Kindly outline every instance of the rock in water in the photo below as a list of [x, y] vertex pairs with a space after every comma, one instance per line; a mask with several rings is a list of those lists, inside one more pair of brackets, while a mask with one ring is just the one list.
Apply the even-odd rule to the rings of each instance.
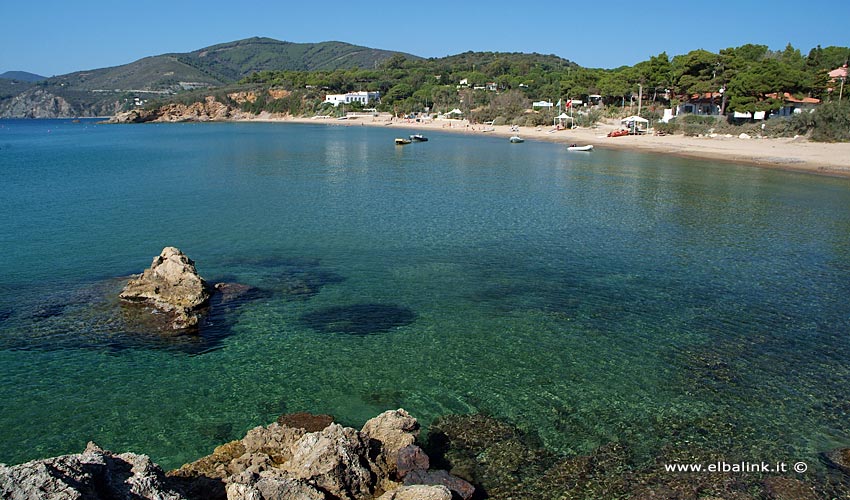
[[154, 258], [150, 268], [145, 270], [138, 278], [130, 280], [119, 296], [124, 301], [149, 304], [160, 310], [173, 315], [172, 328], [182, 329], [196, 326], [199, 319], [198, 310], [208, 303], [210, 296], [210, 291], [206, 282], [198, 275], [193, 261], [175, 247], [165, 247], [160, 255]]

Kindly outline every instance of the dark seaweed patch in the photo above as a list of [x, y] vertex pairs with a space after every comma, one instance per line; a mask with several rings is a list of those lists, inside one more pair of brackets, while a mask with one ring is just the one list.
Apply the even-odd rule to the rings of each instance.
[[160, 312], [147, 305], [120, 302], [117, 297], [127, 279], [110, 279], [53, 296], [43, 303], [16, 313], [13, 328], [6, 330], [0, 340], [0, 349], [35, 351], [70, 349], [101, 349], [116, 353], [130, 349], [160, 349], [189, 354], [202, 354], [219, 349], [224, 339], [230, 335], [243, 305], [268, 295], [252, 287], [230, 283], [213, 295], [209, 307], [204, 310], [197, 328], [190, 330], [172, 330], [171, 316]]
[[306, 299], [318, 294], [323, 286], [342, 282], [345, 278], [337, 273], [322, 267], [319, 260], [314, 258], [287, 258], [267, 257], [263, 258], [233, 261], [231, 267], [241, 268], [255, 277], [250, 281], [258, 287], [273, 293], [281, 294], [288, 299]]
[[361, 396], [364, 402], [381, 409], [392, 408], [401, 408], [405, 406], [405, 393], [401, 390], [386, 388], [367, 393]]
[[301, 318], [301, 322], [313, 330], [324, 333], [342, 333], [352, 335], [365, 335], [386, 332], [398, 327], [404, 326], [413, 322], [415, 318], [414, 312], [407, 308], [395, 305], [381, 304], [355, 304], [353, 305], [331, 307], [305, 314]]
[[52, 303], [50, 304], [43, 304], [39, 306], [32, 312], [31, 317], [37, 320], [43, 320], [63, 315], [66, 305], [64, 304]]

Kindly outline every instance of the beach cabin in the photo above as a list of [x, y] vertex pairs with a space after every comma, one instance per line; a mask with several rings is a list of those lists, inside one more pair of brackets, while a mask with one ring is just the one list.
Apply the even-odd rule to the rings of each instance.
[[775, 111], [770, 115], [773, 117], [777, 116], [784, 117], [788, 117], [805, 112], [812, 112], [817, 105], [820, 104], [820, 99], [808, 97], [797, 98], [785, 91], [781, 97], [778, 93], [767, 94], [766, 97], [774, 99], [782, 99], [783, 105], [779, 110]]
[[712, 93], [694, 94], [685, 101], [678, 105], [676, 115], [685, 114], [710, 115], [719, 115], [721, 107], [722, 93], [717, 92]]

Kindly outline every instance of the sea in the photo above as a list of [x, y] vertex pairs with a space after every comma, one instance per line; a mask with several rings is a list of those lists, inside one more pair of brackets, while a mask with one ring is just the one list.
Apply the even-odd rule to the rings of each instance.
[[[562, 144], [529, 141], [518, 145], [498, 137], [429, 132], [430, 141], [396, 147], [393, 138], [413, 132], [354, 125], [251, 123], [101, 125], [92, 120], [1, 120], [0, 133], [0, 462], [11, 464], [83, 450], [89, 440], [113, 451], [145, 453], [167, 470], [210, 453], [214, 447], [290, 412], [326, 413], [355, 428], [386, 409], [405, 408], [424, 426], [446, 415], [484, 414], [516, 426], [554, 454], [577, 457], [614, 442], [628, 447], [636, 466], [656, 461], [661, 450], [705, 449], [727, 462], [804, 462], [814, 475], [826, 469], [821, 453], [850, 443], [850, 180], [654, 154], [607, 150], [569, 153]], [[166, 245], [182, 249], [207, 281], [248, 284], [251, 293], [212, 310], [195, 336], [152, 330], [116, 298], [127, 276], [143, 271]]]

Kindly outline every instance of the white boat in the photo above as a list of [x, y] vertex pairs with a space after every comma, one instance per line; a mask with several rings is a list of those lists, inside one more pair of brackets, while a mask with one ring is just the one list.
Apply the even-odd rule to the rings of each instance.
[[508, 140], [512, 143], [520, 143], [524, 142], [524, 139], [523, 139], [518, 136], [513, 136]]
[[567, 150], [570, 151], [592, 151], [594, 146], [590, 145], [580, 146], [574, 144], [569, 146], [568, 146]]

